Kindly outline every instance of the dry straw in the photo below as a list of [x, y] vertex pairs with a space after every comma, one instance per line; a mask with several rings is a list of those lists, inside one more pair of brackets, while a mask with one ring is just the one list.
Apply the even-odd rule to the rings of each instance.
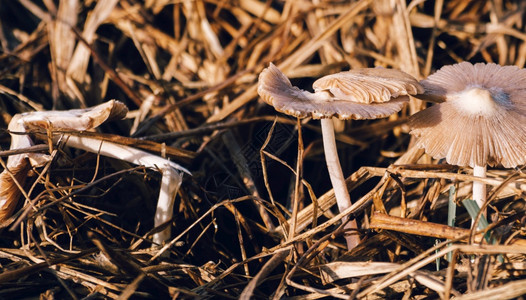
[[[276, 112], [261, 101], [257, 93], [258, 74], [272, 62], [300, 89], [310, 91], [314, 80], [335, 73], [366, 68], [398, 69], [421, 81], [443, 67], [463, 62], [522, 66], [526, 63], [525, 4], [520, 1], [409, 1], [395, 0], [313, 1], [213, 0], [177, 1], [31, 1], [3, 1], [0, 7], [0, 128], [6, 129], [23, 113], [88, 109], [117, 98], [130, 109], [126, 119], [103, 124], [91, 131], [44, 129], [26, 136], [0, 129], [2, 181], [17, 188], [0, 188], [10, 194], [21, 192], [11, 217], [2, 223], [0, 246], [0, 298], [103, 298], [107, 299], [150, 298], [282, 298], [313, 299], [325, 297], [352, 299], [374, 298], [511, 299], [524, 296], [524, 186], [526, 178], [520, 168], [490, 167], [485, 178], [474, 177], [468, 163], [454, 166], [424, 154], [409, 133], [408, 119], [428, 105], [412, 97], [400, 111], [382, 120], [339, 120], [333, 123], [339, 158], [354, 203], [340, 213], [325, 169], [321, 130], [308, 112], [300, 122]], [[125, 162], [120, 152], [111, 158], [78, 148], [90, 139], [131, 147], [188, 169], [193, 176], [184, 176], [166, 219], [154, 221], [163, 175], [159, 170]], [[458, 203], [472, 195], [471, 186], [475, 178], [488, 186], [488, 215], [493, 220], [487, 232], [496, 243], [488, 245], [481, 232], [468, 232], [470, 217]], [[350, 216], [360, 223], [361, 244], [347, 251], [341, 219]], [[456, 227], [445, 226], [448, 202], [457, 205]], [[175, 193], [178, 182], [167, 182], [165, 173], [165, 195]], [[162, 247], [151, 247], [154, 235], [168, 239]], [[43, 166], [27, 163], [27, 157], [39, 157], [48, 162]], [[329, 76], [321, 89], [343, 85]], [[516, 131], [512, 143], [520, 143], [525, 137]], [[16, 139], [26, 140], [15, 149], [7, 150]], [[77, 146], [57, 138], [66, 133]], [[22, 157], [20, 169], [7, 164]], [[495, 158], [487, 163], [511, 165]]]

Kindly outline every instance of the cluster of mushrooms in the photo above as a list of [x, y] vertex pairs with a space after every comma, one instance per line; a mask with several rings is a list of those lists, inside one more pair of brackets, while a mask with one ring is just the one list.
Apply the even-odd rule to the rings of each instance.
[[[347, 119], [372, 119], [386, 117], [401, 110], [410, 95], [436, 104], [411, 116], [409, 122], [411, 132], [417, 139], [416, 146], [425, 149], [426, 153], [437, 159], [445, 158], [448, 164], [473, 167], [473, 176], [485, 177], [487, 166], [501, 165], [507, 168], [512, 168], [525, 163], [526, 155], [526, 70], [513, 66], [503, 66], [492, 64], [462, 62], [457, 64], [444, 67], [420, 82], [402, 71], [382, 68], [372, 68], [346, 71], [322, 77], [313, 83], [314, 93], [302, 90], [292, 85], [288, 78], [272, 63], [259, 76], [258, 92], [261, 98], [280, 112], [299, 118], [321, 119], [323, 142], [327, 165], [337, 204], [340, 212], [351, 206], [351, 202], [337, 154], [332, 118]], [[485, 184], [475, 180], [473, 184], [473, 198], [481, 209], [486, 201]], [[359, 242], [358, 235], [346, 235], [348, 249], [354, 248]], [[348, 222], [345, 229], [356, 230], [356, 222]]]
[[[402, 71], [382, 68], [360, 69], [324, 76], [313, 83], [314, 93], [302, 90], [292, 85], [288, 78], [273, 64], [263, 70], [259, 77], [258, 92], [262, 99], [279, 111], [300, 118], [320, 119], [326, 161], [338, 208], [341, 212], [352, 205], [338, 157], [332, 118], [347, 119], [368, 119], [383, 118], [400, 111], [409, 100], [409, 95], [438, 103], [411, 116], [409, 122], [411, 133], [418, 138], [416, 146], [422, 148], [434, 158], [446, 160], [450, 164], [472, 167], [474, 176], [485, 177], [486, 167], [499, 165], [510, 168], [526, 163], [526, 88], [523, 84], [526, 80], [526, 70], [513, 66], [464, 62], [444, 67], [421, 82]], [[190, 173], [178, 164], [135, 148], [71, 133], [52, 136], [54, 144], [63, 139], [66, 145], [107, 156], [114, 157], [161, 171], [163, 176], [155, 220], [155, 226], [171, 221], [174, 199], [182, 180], [182, 173]], [[124, 118], [128, 110], [123, 103], [113, 100], [92, 108], [62, 112], [35, 112], [15, 115], [8, 128], [12, 135], [11, 150], [32, 146], [35, 142], [26, 134], [19, 134], [36, 128], [42, 130], [62, 130], [77, 132], [93, 129], [108, 120]], [[52, 159], [52, 155], [34, 154], [11, 155], [0, 176], [0, 222], [5, 222], [13, 213], [23, 190], [21, 186], [31, 166], [41, 166]], [[475, 180], [473, 184], [473, 198], [483, 210], [486, 197], [485, 184]], [[153, 244], [161, 244], [170, 237], [170, 229], [166, 229], [153, 235]], [[348, 250], [353, 248], [360, 242], [357, 233], [346, 235]], [[348, 230], [357, 230], [356, 221], [343, 219]]]

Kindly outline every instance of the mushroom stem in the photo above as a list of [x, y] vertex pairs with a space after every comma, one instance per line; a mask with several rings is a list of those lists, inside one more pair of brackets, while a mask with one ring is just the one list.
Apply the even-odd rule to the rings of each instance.
[[[182, 172], [190, 173], [189, 171], [177, 164], [166, 159], [132, 147], [115, 143], [108, 141], [103, 141], [95, 138], [72, 135], [64, 135], [63, 137], [68, 146], [85, 150], [94, 153], [123, 160], [150, 168], [157, 168], [162, 171], [162, 176], [160, 192], [156, 211], [153, 224], [157, 227], [170, 220], [173, 215], [173, 211], [174, 201], [182, 181]], [[161, 244], [169, 239], [171, 231], [169, 225], [167, 228], [154, 234], [152, 239], [155, 244]], [[55, 136], [55, 142], [57, 142], [61, 136]]]
[[[182, 182], [182, 177], [179, 171], [172, 168], [169, 164], [166, 164], [161, 168], [162, 174], [161, 186], [156, 210], [154, 220], [154, 226], [157, 227], [171, 220], [173, 215], [173, 209], [177, 193]], [[155, 233], [152, 238], [153, 242], [160, 245], [168, 240], [171, 234], [171, 226], [168, 227], [159, 232]]]
[[[486, 200], [486, 185], [482, 182], [478, 181], [474, 180], [476, 181], [473, 181], [472, 192], [473, 196], [472, 194], [473, 199], [481, 209], [484, 204], [485, 204]], [[481, 166], [475, 165], [473, 169], [473, 175], [479, 177], [485, 178], [486, 176], [486, 166]], [[483, 214], [485, 217], [486, 213], [484, 210]]]
[[[341, 212], [351, 206], [350, 196], [346, 185], [344, 176], [341, 167], [338, 155], [334, 131], [334, 127], [332, 118], [323, 118], [321, 122], [322, 135], [326, 162], [331, 182], [339, 211]], [[359, 236], [355, 234], [346, 235], [347, 247], [350, 250], [356, 247], [360, 241]], [[357, 229], [357, 225], [355, 220], [351, 220], [345, 227], [345, 229]], [[345, 223], [347, 220], [347, 216], [341, 220]]]

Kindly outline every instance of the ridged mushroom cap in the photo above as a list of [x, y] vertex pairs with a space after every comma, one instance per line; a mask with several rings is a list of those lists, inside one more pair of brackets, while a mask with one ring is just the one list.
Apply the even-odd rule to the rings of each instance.
[[412, 95], [423, 92], [423, 89], [413, 77], [401, 71], [381, 68], [353, 70], [334, 74], [323, 77], [314, 82], [314, 93], [302, 90], [292, 85], [289, 79], [275, 66], [271, 63], [269, 67], [263, 70], [259, 76], [258, 93], [263, 101], [272, 106], [277, 110], [283, 113], [302, 118], [309, 117], [316, 119], [336, 117], [342, 119], [370, 119], [386, 117], [401, 110], [403, 106], [409, 99], [408, 95]]
[[424, 92], [417, 80], [410, 75], [402, 71], [394, 69], [378, 68], [364, 68], [328, 75], [317, 80], [312, 84], [315, 92], [327, 91], [337, 99], [359, 103], [384, 103], [400, 96], [413, 95]]
[[418, 137], [417, 146], [424, 148], [426, 152], [435, 158], [445, 158], [449, 164], [464, 166], [488, 166], [502, 165], [507, 168], [526, 163], [526, 70], [513, 66], [502, 66], [492, 63], [488, 64], [464, 62], [444, 67], [421, 82], [425, 90], [424, 94], [417, 96], [426, 99], [431, 99], [442, 102], [415, 114], [410, 119], [411, 134]]

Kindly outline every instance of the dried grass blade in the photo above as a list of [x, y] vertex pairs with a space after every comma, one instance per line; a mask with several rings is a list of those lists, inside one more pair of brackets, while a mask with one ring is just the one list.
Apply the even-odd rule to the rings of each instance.
[[[84, 29], [82, 35], [87, 43], [91, 44], [95, 37], [95, 33], [98, 28], [108, 17], [118, 2], [118, 0], [103, 0], [97, 2], [94, 9], [89, 13], [84, 25]], [[91, 52], [87, 46], [83, 43], [79, 43], [76, 48], [71, 58], [71, 62], [67, 68], [67, 75], [71, 77], [75, 81], [80, 83], [85, 82], [85, 78]]]
[[45, 262], [42, 262], [29, 266], [10, 271], [5, 271], [0, 274], [0, 283], [5, 283], [11, 281], [19, 280], [21, 276], [26, 276], [33, 273], [43, 270], [56, 265], [63, 264], [69, 261], [77, 259], [92, 254], [96, 251], [96, 248], [92, 248], [83, 251], [79, 253]]
[[454, 298], [460, 300], [477, 300], [481, 299], [490, 300], [513, 299], [522, 296], [526, 293], [526, 279], [511, 281], [500, 286], [466, 294]]
[[314, 37], [307, 43], [298, 49], [292, 54], [287, 57], [283, 62], [277, 66], [282, 70], [287, 71], [301, 64], [310, 56], [321, 47], [323, 46], [327, 39], [343, 26], [348, 26], [352, 23], [352, 19], [363, 10], [368, 7], [373, 0], [361, 0], [354, 3], [348, 10], [343, 13], [323, 31]]
[[[444, 239], [449, 239], [456, 240], [461, 238], [467, 240], [470, 234], [470, 230], [461, 228], [451, 227], [446, 225], [434, 223], [413, 219], [402, 218], [374, 212], [372, 216], [369, 225], [371, 229], [381, 229], [390, 230], [407, 233]], [[476, 238], [477, 243], [481, 241], [482, 235], [478, 234]]]
[[282, 251], [276, 253], [263, 265], [261, 269], [250, 281], [243, 290], [243, 291], [238, 299], [245, 300], [249, 300], [253, 295], [255, 289], [283, 260], [289, 255], [289, 251]]
[[[519, 246], [504, 246], [494, 245], [490, 246], [470, 245], [453, 245], [447, 248], [447, 241], [429, 249], [406, 263], [402, 264], [400, 268], [383, 277], [378, 283], [370, 287], [358, 294], [358, 298], [369, 295], [386, 287], [426, 265], [434, 262], [436, 258], [444, 256], [450, 251], [459, 250], [466, 253], [491, 254], [489, 253], [498, 254], [503, 253], [516, 254], [520, 253], [522, 254], [526, 253], [526, 248]], [[436, 252], [434, 251], [444, 247], [442, 250]]]
[[[224, 143], [228, 148], [233, 161], [244, 183], [246, 188], [249, 190], [250, 194], [256, 198], [261, 198], [256, 186], [247, 162], [244, 156], [240, 147], [232, 133], [228, 130], [223, 136]], [[268, 230], [270, 231], [274, 230], [275, 226], [266, 209], [260, 202], [254, 202], [264, 223]]]
[[[75, 36], [71, 29], [76, 26], [77, 20], [77, 12], [79, 8], [79, 2], [76, 0], [60, 0], [56, 19], [48, 23], [49, 37], [49, 42], [51, 51], [52, 63], [52, 74], [55, 78], [55, 83], [58, 89], [56, 94], [54, 96], [56, 102], [59, 98], [58, 91], [72, 98], [76, 96], [71, 91], [68, 86], [66, 78], [66, 71], [71, 61], [76, 41]], [[56, 106], [58, 103], [54, 102]], [[47, 4], [48, 2], [43, 2]], [[57, 106], [61, 107], [62, 105]]]
[[399, 264], [394, 263], [382, 262], [350, 262], [339, 261], [335, 262], [327, 263], [326, 264], [319, 266], [320, 274], [323, 278], [324, 282], [331, 283], [337, 280], [354, 277], [359, 277], [379, 274], [388, 273], [398, 268]]
[[26, 104], [32, 108], [33, 109], [39, 111], [43, 110], [43, 106], [35, 101], [30, 99], [24, 95], [13, 90], [5, 86], [0, 84], [0, 93], [9, 96], [15, 96], [17, 100], [22, 102]]
[[[439, 278], [438, 277], [423, 271], [420, 270], [413, 273], [412, 276], [416, 281], [425, 286], [433, 290], [439, 294], [439, 295], [443, 295], [446, 291], [445, 287], [445, 283]], [[455, 296], [459, 296], [460, 294], [459, 292], [452, 288], [450, 288], [450, 292], [454, 294]]]

